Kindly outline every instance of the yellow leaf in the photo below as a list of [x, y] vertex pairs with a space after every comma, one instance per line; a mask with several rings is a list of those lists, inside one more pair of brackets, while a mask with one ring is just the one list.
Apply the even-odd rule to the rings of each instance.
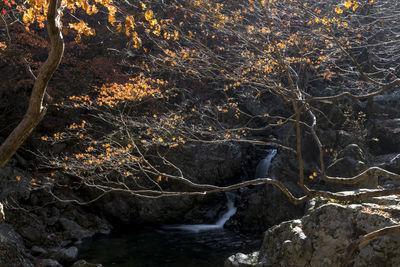
[[157, 19], [152, 19], [149, 21], [150, 25], [152, 25], [153, 26], [157, 24]]
[[354, 5], [352, 9], [353, 9], [354, 12], [358, 7], [358, 4], [355, 2], [354, 1]]
[[122, 26], [120, 22], [117, 26], [116, 30], [119, 32], [121, 32]]
[[335, 7], [335, 11], [338, 15], [339, 14], [343, 13], [343, 10], [341, 8], [337, 7], [336, 9]]
[[145, 18], [148, 22], [149, 21], [153, 18], [153, 14], [152, 10], [147, 10], [145, 13]]

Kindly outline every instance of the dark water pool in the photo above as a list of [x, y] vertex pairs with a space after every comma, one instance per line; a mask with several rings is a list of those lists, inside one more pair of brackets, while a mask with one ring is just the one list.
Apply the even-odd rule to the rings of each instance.
[[197, 233], [184, 231], [160, 228], [148, 228], [135, 231], [129, 231], [129, 233], [115, 233], [109, 236], [104, 236], [84, 243], [80, 251], [79, 257], [93, 263], [102, 263], [104, 267], [171, 267], [222, 267], [225, 260], [228, 256], [238, 252], [248, 253], [256, 250], [260, 247], [261, 241], [261, 236], [245, 236], [228, 230], [222, 229], [207, 231], [202, 231]]

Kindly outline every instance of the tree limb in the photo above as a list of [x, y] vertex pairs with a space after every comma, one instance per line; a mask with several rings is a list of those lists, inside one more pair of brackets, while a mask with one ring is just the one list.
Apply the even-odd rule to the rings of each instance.
[[49, 81], [57, 68], [63, 56], [64, 48], [64, 42], [60, 27], [61, 0], [50, 0], [47, 16], [47, 28], [51, 43], [51, 50], [47, 59], [40, 69], [39, 74], [34, 84], [29, 102], [29, 106], [22, 120], [18, 125], [11, 133], [0, 147], [0, 168], [4, 166], [22, 144], [45, 115], [46, 109], [43, 105], [43, 100]]

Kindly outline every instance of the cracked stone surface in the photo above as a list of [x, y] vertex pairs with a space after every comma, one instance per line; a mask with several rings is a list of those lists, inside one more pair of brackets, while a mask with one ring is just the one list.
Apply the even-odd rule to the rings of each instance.
[[[255, 266], [289, 266], [293, 267], [302, 266], [340, 266], [344, 256], [344, 251], [350, 243], [361, 236], [378, 229], [400, 223], [400, 200], [395, 196], [373, 198], [369, 203], [351, 204], [342, 204], [329, 202], [325, 200], [314, 200], [314, 207], [308, 211], [306, 215], [300, 219], [284, 222], [265, 231], [264, 239]], [[365, 245], [354, 254], [351, 264], [353, 266], [398, 266], [400, 259], [400, 233], [384, 236]], [[232, 264], [224, 266], [236, 266]]]

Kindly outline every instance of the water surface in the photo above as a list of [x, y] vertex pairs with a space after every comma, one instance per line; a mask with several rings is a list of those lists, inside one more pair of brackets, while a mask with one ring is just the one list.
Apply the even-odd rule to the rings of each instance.
[[93, 263], [102, 263], [104, 267], [185, 267], [222, 267], [225, 260], [229, 256], [238, 252], [249, 253], [258, 249], [261, 243], [259, 235], [251, 237], [242, 235], [229, 230], [223, 229], [196, 232], [190, 231], [183, 231], [175, 229], [155, 228], [148, 228], [126, 233], [119, 233], [108, 236], [101, 237], [85, 243], [80, 251], [79, 257]]

